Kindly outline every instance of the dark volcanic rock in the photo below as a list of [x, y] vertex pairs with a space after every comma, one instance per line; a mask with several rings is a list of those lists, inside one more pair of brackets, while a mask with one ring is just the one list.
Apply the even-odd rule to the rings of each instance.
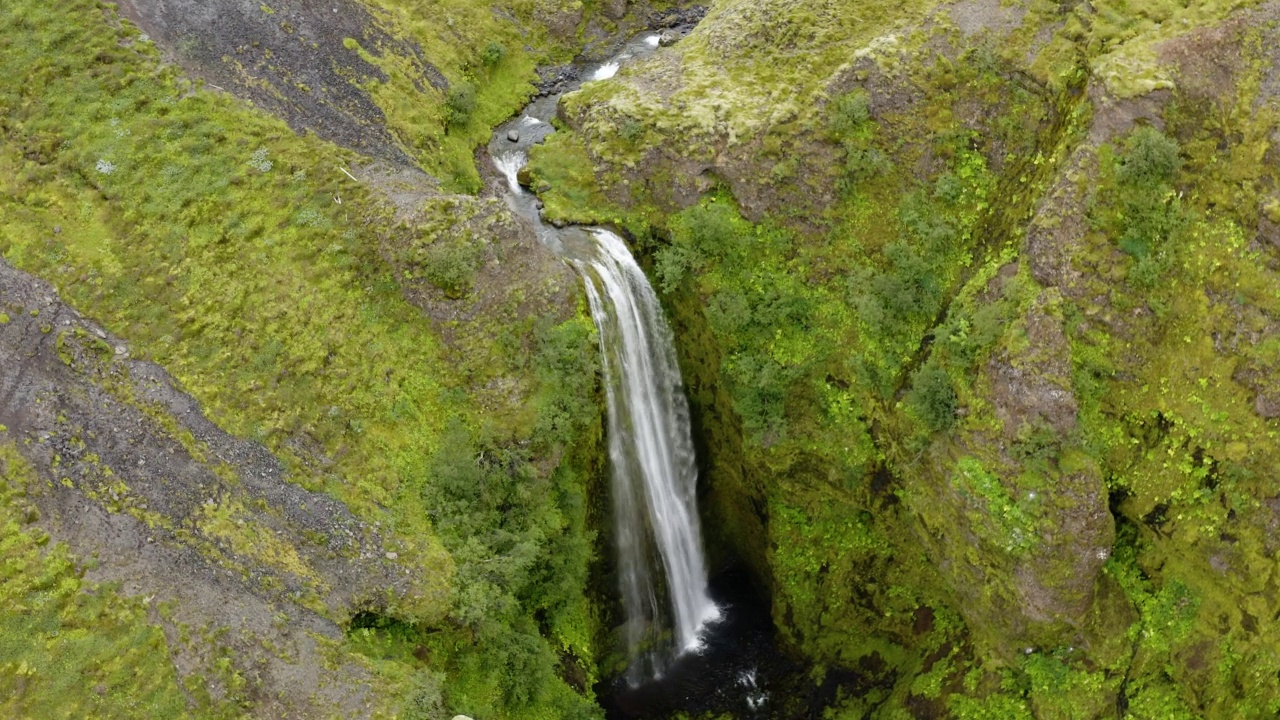
[[367, 10], [355, 0], [311, 2], [304, 0], [272, 0], [269, 13], [255, 0], [121, 0], [120, 11], [153, 39], [169, 57], [192, 75], [249, 100], [285, 119], [296, 130], [308, 129], [323, 138], [374, 157], [405, 163], [411, 162], [386, 129], [383, 113], [359, 84], [367, 79], [386, 80], [383, 72], [343, 45], [349, 37], [375, 56], [389, 50], [414, 60], [418, 75], [414, 79], [420, 88], [446, 89], [448, 81], [424, 59], [419, 47], [395, 38], [379, 27]]

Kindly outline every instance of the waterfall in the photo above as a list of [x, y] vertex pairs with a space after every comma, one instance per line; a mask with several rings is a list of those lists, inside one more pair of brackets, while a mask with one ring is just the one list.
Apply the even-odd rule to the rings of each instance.
[[[673, 347], [673, 339], [653, 290], [621, 238], [607, 230], [577, 226], [557, 227], [542, 222], [539, 201], [519, 185], [519, 173], [530, 149], [550, 134], [560, 92], [534, 99], [522, 114], [497, 129], [488, 145], [496, 170], [505, 181], [505, 199], [515, 214], [531, 222], [540, 242], [574, 265], [582, 277], [599, 334], [609, 419], [608, 424], [619, 582], [626, 619], [623, 630], [631, 657], [627, 678], [633, 687], [662, 675], [676, 657], [702, 647], [704, 626], [720, 617], [720, 611], [710, 598], [695, 496], [697, 476], [687, 401]], [[624, 62], [651, 54], [660, 43], [653, 33], [636, 37], [609, 60], [582, 74], [580, 81], [614, 77]]]
[[521, 152], [514, 152], [494, 157], [495, 166], [506, 179], [508, 184], [508, 188], [514, 196], [522, 196], [524, 192], [519, 183], [518, 174], [527, 162], [527, 156]]
[[[634, 684], [646, 678], [660, 676], [671, 656], [698, 649], [702, 627], [720, 616], [708, 593], [695, 493], [697, 472], [687, 403], [669, 329], [652, 288], [620, 237], [598, 227], [590, 231], [596, 242], [590, 257], [573, 261], [583, 278], [594, 320], [599, 330], [609, 418], [609, 440], [621, 591], [627, 617], [625, 631], [632, 658], [629, 680]], [[669, 641], [662, 636], [668, 626], [673, 631]]]
[[596, 70], [591, 76], [591, 80], [603, 80], [611, 78], [617, 74], [621, 66], [621, 58], [620, 59], [607, 63]]

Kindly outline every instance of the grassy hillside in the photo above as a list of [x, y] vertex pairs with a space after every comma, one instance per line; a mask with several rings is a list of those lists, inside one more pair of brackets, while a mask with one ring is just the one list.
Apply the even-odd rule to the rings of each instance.
[[[533, 256], [499, 203], [435, 191], [428, 179], [414, 179], [417, 201], [393, 203], [394, 173], [190, 79], [110, 6], [90, 0], [53, 4], [21, 0], [0, 7], [0, 177], [0, 252], [9, 263], [52, 282], [67, 303], [129, 341], [129, 354], [163, 365], [222, 429], [264, 445], [283, 463], [289, 481], [338, 498], [361, 520], [387, 534], [388, 560], [434, 590], [338, 611], [330, 620], [351, 628], [351, 636], [330, 650], [336, 658], [366, 666], [380, 687], [366, 713], [432, 718], [447, 710], [489, 717], [569, 717], [593, 714], [589, 691], [598, 620], [587, 596], [587, 567], [597, 551], [587, 519], [600, 456], [593, 331], [567, 272], [545, 257], [534, 262], [532, 276], [495, 290], [452, 281], [487, 273], [495, 257]], [[517, 19], [466, 4], [386, 3], [378, 16], [472, 97], [462, 113], [456, 97], [400, 84], [395, 54], [373, 57], [389, 74], [383, 84], [351, 79], [377, 98], [398, 141], [448, 188], [478, 188], [472, 149], [532, 91], [533, 62], [564, 56], [576, 39], [547, 33], [536, 2], [509, 8]], [[132, 696], [122, 681], [80, 682], [64, 693], [23, 677], [43, 661], [7, 632], [0, 673], [19, 711], [70, 715]], [[96, 622], [108, 599], [89, 601], [71, 574], [58, 594], [62, 632], [90, 633], [96, 646], [139, 636], [161, 647], [164, 618], [141, 615], [123, 598], [118, 621]], [[155, 673], [123, 654], [115, 662], [126, 672], [154, 676], [137, 700], [202, 716], [216, 707], [190, 699], [198, 674], [175, 681], [162, 653], [147, 657]], [[199, 527], [233, 555], [261, 554], [263, 540], [231, 510]], [[248, 683], [234, 711], [252, 713], [271, 683], [231, 658], [208, 661]], [[70, 569], [73, 560], [51, 546], [46, 555], [24, 548], [14, 576], [33, 576], [38, 563]], [[4, 477], [16, 489], [59, 477], [54, 463]], [[193, 456], [238, 484], [198, 437], [186, 439]], [[46, 622], [49, 611], [12, 617], [15, 623]], [[177, 427], [163, 408], [146, 406], [162, 425]], [[12, 436], [6, 441], [35, 452], [32, 436]], [[421, 285], [413, 298], [403, 292], [415, 268]]]

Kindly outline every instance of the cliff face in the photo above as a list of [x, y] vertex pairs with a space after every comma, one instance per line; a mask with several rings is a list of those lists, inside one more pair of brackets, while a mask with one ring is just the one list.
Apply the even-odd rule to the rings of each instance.
[[873, 2], [850, 8], [801, 0], [717, 3], [697, 31], [678, 45], [563, 100], [561, 116], [572, 131], [552, 137], [530, 171], [552, 213], [617, 221], [646, 249], [677, 324], [709, 459], [706, 493], [724, 555], [744, 557], [773, 599], [775, 620], [798, 650], [821, 663], [856, 669], [863, 693], [849, 712], [968, 717], [1231, 717], [1267, 714], [1280, 699], [1274, 655], [1276, 596], [1270, 589], [1276, 444], [1277, 184], [1277, 3], [1154, 3], [1136, 12], [1113, 3]]

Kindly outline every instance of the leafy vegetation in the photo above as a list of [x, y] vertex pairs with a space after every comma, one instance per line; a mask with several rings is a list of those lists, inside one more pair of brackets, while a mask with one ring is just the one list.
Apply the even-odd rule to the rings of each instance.
[[[590, 84], [563, 104], [567, 127], [536, 152], [531, 175], [554, 218], [616, 222], [632, 233], [674, 318], [705, 445], [716, 554], [744, 557], [770, 591], [784, 639], [827, 670], [858, 668], [859, 691], [832, 714], [902, 718], [909, 709], [957, 718], [1264, 717], [1280, 712], [1280, 629], [1271, 578], [1277, 426], [1265, 403], [1278, 386], [1276, 263], [1263, 231], [1276, 219], [1273, 91], [1265, 23], [1217, 24], [1247, 0], [999, 4], [981, 12], [926, 0], [858, 4], [725, 0], [692, 36], [611, 82]], [[340, 652], [358, 652], [397, 697], [402, 716], [589, 717], [602, 629], [588, 591], [601, 448], [592, 331], [587, 320], [536, 318], [445, 346], [440, 329], [404, 300], [387, 258], [459, 303], [473, 297], [483, 241], [454, 226], [475, 219], [466, 201], [433, 204], [425, 228], [405, 229], [339, 169], [358, 159], [184, 81], [133, 31], [106, 22], [97, 3], [15, 0], [0, 10], [5, 45], [0, 86], [0, 251], [175, 373], [221, 425], [270, 446], [300, 483], [329, 492], [397, 536], [424, 577], [454, 568], [439, 602], [356, 619]], [[480, 187], [471, 150], [528, 95], [535, 61], [565, 55], [578, 38], [551, 38], [533, 17], [560, 12], [585, 20], [599, 4], [381, 0], [386, 21], [417, 42], [448, 83], [428, 89], [412, 85], [411, 59], [348, 42], [388, 74], [368, 87], [403, 148], [454, 191]], [[124, 636], [164, 657], [132, 599], [78, 592], [75, 567], [24, 524], [19, 510], [6, 537], [18, 574], [54, 583], [11, 592], [26, 606], [55, 601], [90, 649], [54, 648], [110, 676], [105, 699], [65, 688], [70, 711], [110, 714], [118, 686], [162, 715], [220, 710], [177, 701], [166, 665], [135, 691], [102, 649]], [[1221, 89], [1184, 81], [1190, 31], [1211, 25]], [[29, 681], [2, 655], [0, 680], [28, 693], [65, 690], [53, 680]], [[477, 404], [471, 392], [488, 380], [507, 401]], [[253, 537], [219, 514], [209, 517], [235, 543]]]
[[1106, 225], [1110, 235], [1117, 238], [1118, 247], [1133, 259], [1127, 278], [1137, 289], [1147, 291], [1154, 289], [1175, 263], [1182, 233], [1187, 230], [1187, 220], [1179, 202], [1173, 182], [1182, 162], [1177, 142], [1148, 126], [1142, 126], [1129, 135], [1115, 169], [1115, 184], [1113, 192], [1103, 200], [1100, 221]]
[[[908, 708], [958, 717], [1225, 717], [1272, 713], [1280, 691], [1271, 675], [1274, 602], [1251, 602], [1271, 512], [1258, 505], [1277, 430], [1263, 415], [1274, 374], [1274, 251], [1262, 246], [1274, 186], [1274, 90], [1267, 90], [1269, 30], [1249, 30], [1253, 19], [1219, 23], [1252, 2], [1063, 5], [1046, 0], [984, 11], [926, 3], [862, 4], [853, 16], [809, 3], [721, 3], [687, 41], [614, 82], [590, 85], [564, 102], [576, 171], [552, 175], [559, 158], [536, 154], [550, 211], [574, 195], [573, 217], [607, 219], [629, 228], [676, 320], [687, 374], [706, 386], [694, 390], [711, 454], [735, 459], [711, 465], [711, 512], [734, 550], [767, 560], [752, 567], [772, 589], [776, 621], [790, 642], [820, 662], [860, 668], [866, 695], [845, 705], [848, 716], [903, 717]], [[693, 165], [719, 184], [696, 200], [679, 172]], [[964, 619], [944, 632], [921, 618], [949, 606]], [[1026, 617], [1080, 612], [1067, 625]], [[1221, 59], [1208, 83], [1205, 56]], [[1174, 92], [1125, 101], [1159, 87]], [[925, 31], [914, 18], [932, 12]]]
[[843, 191], [850, 192], [860, 184], [886, 169], [888, 160], [884, 152], [875, 146], [875, 125], [871, 119], [870, 99], [865, 91], [855, 91], [834, 99], [831, 104], [829, 124], [832, 137], [843, 146], [845, 157], [843, 173], [838, 182]]
[[919, 369], [913, 376], [911, 387], [907, 400], [914, 413], [933, 432], [948, 430], [954, 425], [958, 400], [950, 378], [942, 368], [935, 364], [927, 364]]

